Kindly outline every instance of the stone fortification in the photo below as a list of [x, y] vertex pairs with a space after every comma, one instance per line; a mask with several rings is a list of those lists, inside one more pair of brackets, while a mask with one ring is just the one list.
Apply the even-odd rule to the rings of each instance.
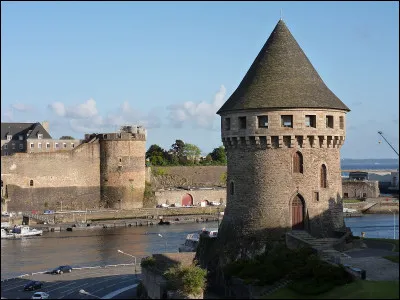
[[145, 130], [139, 127], [128, 127], [117, 133], [86, 135], [85, 141], [77, 147], [69, 151], [65, 151], [42, 153], [20, 153], [9, 156], [2, 156], [1, 163], [2, 197], [8, 200], [8, 210], [13, 211], [51, 209], [55, 210], [66, 209], [103, 208], [116, 208], [129, 209], [143, 206], [143, 195], [145, 187], [145, 147], [146, 135]]
[[345, 139], [346, 113], [350, 110], [326, 86], [287, 28], [284, 22], [280, 20], [238, 87], [217, 113], [221, 116], [221, 137], [227, 153], [227, 204], [224, 217], [219, 230], [218, 239], [220, 264], [242, 257], [248, 257], [263, 251], [267, 243], [278, 240], [284, 240], [285, 233], [291, 230], [305, 230], [316, 237], [328, 237], [344, 232], [340, 162], [340, 149]]
[[226, 182], [225, 178], [227, 167], [225, 166], [172, 166], [170, 167], [152, 167], [147, 169], [148, 182], [150, 178], [153, 188], [157, 190], [161, 189], [179, 187], [211, 187], [226, 186]]

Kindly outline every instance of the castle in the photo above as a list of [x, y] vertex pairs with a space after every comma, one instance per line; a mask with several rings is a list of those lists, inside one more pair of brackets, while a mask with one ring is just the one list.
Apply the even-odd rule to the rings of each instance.
[[256, 251], [263, 241], [283, 238], [286, 232], [293, 230], [305, 230], [315, 237], [329, 237], [345, 230], [342, 203], [342, 186], [340, 166], [340, 149], [345, 139], [345, 115], [349, 110], [324, 83], [282, 20], [280, 20], [236, 90], [217, 112], [221, 117], [221, 130], [222, 140], [227, 152], [227, 205], [224, 217], [219, 229], [218, 242], [220, 250], [231, 253], [235, 257], [246, 251]]
[[[82, 142], [69, 149], [62, 149], [58, 151], [50, 151], [43, 147], [35, 147], [36, 151], [25, 153], [15, 153], [10, 156], [2, 156], [1, 167], [2, 202], [9, 200], [8, 210], [33, 209], [42, 209], [43, 205], [55, 209], [115, 208], [120, 209], [129, 209], [143, 207], [143, 198], [145, 186], [145, 158], [146, 130], [139, 126], [122, 126], [119, 132], [98, 134], [87, 134]], [[31, 144], [42, 143], [41, 139], [28, 142]], [[51, 139], [50, 135], [43, 138]]]

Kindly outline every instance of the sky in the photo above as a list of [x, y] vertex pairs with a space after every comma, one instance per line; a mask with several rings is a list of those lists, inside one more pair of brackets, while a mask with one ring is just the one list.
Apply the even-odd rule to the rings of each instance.
[[147, 128], [147, 148], [154, 143], [168, 150], [176, 139], [197, 145], [205, 155], [222, 144], [220, 133], [220, 117], [215, 113], [235, 90], [281, 17], [304, 52], [325, 83], [351, 110], [347, 115], [347, 136], [341, 151], [341, 158], [399, 158], [376, 132], [381, 131], [398, 152], [399, 146], [399, 3], [393, 2], [153, 2], [13, 2], [1, 1], [1, 122], [49, 122], [50, 133], [55, 139], [65, 135], [83, 139], [85, 133], [112, 132], [127, 124], [138, 124]]

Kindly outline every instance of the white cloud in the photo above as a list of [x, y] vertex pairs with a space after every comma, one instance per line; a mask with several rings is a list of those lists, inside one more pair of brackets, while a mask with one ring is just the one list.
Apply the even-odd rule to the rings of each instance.
[[3, 116], [2, 121], [7, 121], [12, 122], [14, 120], [13, 111], [13, 110], [9, 108], [7, 109], [3, 112]]
[[48, 106], [57, 116], [61, 116], [62, 117], [66, 115], [66, 110], [64, 104], [60, 102], [55, 102], [53, 103], [48, 105]]
[[31, 110], [33, 108], [29, 105], [28, 105], [21, 103], [14, 103], [16, 104], [12, 104], [11, 107], [16, 110], [19, 111], [23, 112]]
[[169, 113], [168, 118], [174, 127], [180, 128], [186, 123], [191, 123], [195, 127], [200, 127], [208, 129], [212, 129], [215, 121], [217, 117], [216, 113], [221, 106], [223, 105], [226, 94], [226, 88], [221, 84], [219, 91], [214, 95], [214, 100], [210, 103], [203, 101], [199, 103], [195, 103], [191, 101], [188, 101], [182, 104], [168, 106]]

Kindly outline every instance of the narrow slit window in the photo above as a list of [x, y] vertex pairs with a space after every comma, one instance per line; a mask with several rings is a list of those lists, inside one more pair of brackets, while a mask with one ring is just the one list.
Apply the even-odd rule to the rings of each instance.
[[31, 186], [35, 185], [33, 184], [33, 180], [30, 180], [30, 186]]
[[302, 154], [298, 151], [294, 153], [293, 158], [293, 172], [296, 173], [303, 173], [303, 158]]
[[341, 116], [340, 115], [339, 120], [340, 129], [344, 129], [344, 118], [345, 117]]
[[230, 194], [233, 195], [234, 195], [234, 182], [231, 182], [230, 185]]
[[319, 201], [319, 192], [314, 192], [314, 201]]
[[325, 165], [323, 164], [321, 167], [321, 171], [320, 178], [321, 180], [320, 185], [322, 188], [326, 188], [327, 186], [327, 170]]

